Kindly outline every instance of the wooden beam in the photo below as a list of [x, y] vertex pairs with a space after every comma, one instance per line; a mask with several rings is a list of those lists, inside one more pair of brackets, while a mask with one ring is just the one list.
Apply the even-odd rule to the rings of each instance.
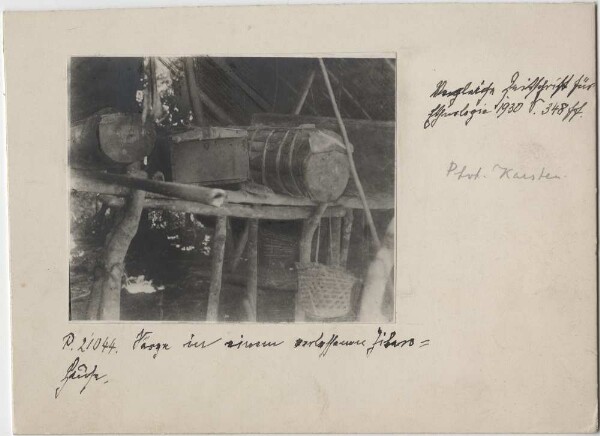
[[[169, 210], [175, 212], [193, 213], [201, 215], [223, 217], [229, 216], [233, 217], [262, 219], [283, 220], [296, 220], [309, 218], [314, 211], [314, 207], [308, 206], [302, 207], [286, 206], [251, 205], [231, 204], [227, 204], [220, 207], [215, 207], [192, 202], [174, 199], [148, 198], [144, 203], [144, 208], [154, 209]], [[126, 203], [123, 198], [114, 196], [102, 195], [100, 199], [111, 207], [121, 207]], [[324, 216], [337, 216], [342, 217], [345, 213], [345, 208], [338, 206], [328, 208]]]
[[218, 311], [222, 280], [222, 273], [223, 267], [227, 224], [227, 217], [222, 216], [217, 218], [211, 253], [211, 278], [209, 292], [207, 314], [207, 321], [217, 321], [218, 317]]
[[218, 58], [211, 58], [212, 61], [235, 82], [262, 110], [267, 111], [271, 108], [271, 105], [250, 86], [240, 78], [237, 74], [225, 61]]
[[248, 259], [247, 282], [247, 296], [250, 311], [249, 316], [249, 321], [257, 321], [257, 301], [258, 291], [257, 287], [258, 281], [258, 242], [257, 244], [258, 236], [258, 220], [256, 219], [249, 220], [248, 249]]
[[[227, 197], [226, 203], [246, 204], [262, 204], [286, 206], [315, 206], [319, 204], [307, 198], [292, 197], [278, 194], [267, 194], [259, 196], [242, 191], [226, 191]], [[371, 194], [367, 200], [370, 209], [394, 209], [395, 202], [393, 196], [384, 194]], [[353, 197], [343, 197], [330, 204], [333, 206], [341, 206], [362, 210], [363, 206], [359, 198]]]
[[[318, 204], [307, 198], [292, 197], [273, 193], [266, 193], [258, 195], [253, 194], [243, 191], [238, 191], [218, 190], [225, 193], [225, 204], [255, 204], [275, 206], [297, 206], [313, 207]], [[71, 189], [79, 191], [119, 196], [126, 196], [130, 194], [130, 189], [126, 187], [113, 184], [107, 181], [93, 179], [88, 176], [89, 171], [84, 171], [71, 169]], [[394, 200], [393, 196], [385, 194], [369, 194], [367, 201], [370, 209], [394, 209]], [[359, 199], [355, 197], [343, 196], [330, 205], [358, 209], [362, 209], [362, 204]], [[160, 199], [167, 200], [173, 198], [158, 194], [152, 193], [147, 196], [150, 199]], [[182, 185], [189, 187], [196, 187], [193, 185]]]

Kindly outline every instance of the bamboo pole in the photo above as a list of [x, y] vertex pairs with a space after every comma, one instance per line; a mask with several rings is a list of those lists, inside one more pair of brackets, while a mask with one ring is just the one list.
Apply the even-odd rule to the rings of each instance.
[[363, 188], [357, 173], [352, 153], [352, 149], [345, 126], [340, 114], [329, 78], [327, 69], [322, 58], [319, 58], [319, 61], [323, 75], [329, 94], [334, 112], [338, 121], [345, 145], [350, 165], [351, 172], [362, 202], [371, 234], [376, 248], [379, 249], [380, 243], [372, 217]]
[[307, 96], [313, 83], [315, 76], [316, 71], [313, 69], [310, 73], [303, 87], [299, 98], [295, 108], [293, 114], [296, 115], [300, 114], [305, 102]]
[[341, 246], [340, 261], [340, 265], [345, 268], [347, 265], [348, 256], [353, 222], [353, 209], [347, 209], [347, 214], [343, 217], [342, 228], [342, 235]]
[[217, 321], [218, 317], [218, 311], [222, 280], [222, 273], [224, 257], [224, 252], [226, 237], [227, 221], [227, 217], [218, 217], [217, 220], [213, 240], [211, 254], [212, 258], [211, 269], [211, 278], [209, 292], [207, 314], [207, 321]]
[[142, 190], [179, 198], [184, 200], [193, 201], [211, 206], [218, 207], [222, 205], [226, 198], [226, 192], [222, 190], [171, 182], [164, 182], [153, 180], [143, 179], [117, 174], [101, 172], [88, 172], [86, 176], [106, 182], [117, 184], [124, 187]]
[[258, 220], [256, 219], [249, 220], [248, 249], [248, 260], [247, 283], [247, 298], [249, 302], [250, 309], [249, 318], [250, 321], [257, 321], [257, 299], [258, 291], [257, 287], [258, 281], [258, 231]]

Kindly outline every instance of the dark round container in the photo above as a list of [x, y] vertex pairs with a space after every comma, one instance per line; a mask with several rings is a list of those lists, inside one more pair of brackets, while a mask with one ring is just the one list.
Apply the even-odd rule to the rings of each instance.
[[254, 181], [270, 187], [274, 192], [297, 197], [301, 196], [310, 198], [318, 202], [332, 202], [341, 196], [345, 189], [349, 178], [349, 162], [340, 136], [330, 131], [311, 128], [277, 128], [259, 127], [249, 133], [251, 156], [250, 166], [253, 172]]

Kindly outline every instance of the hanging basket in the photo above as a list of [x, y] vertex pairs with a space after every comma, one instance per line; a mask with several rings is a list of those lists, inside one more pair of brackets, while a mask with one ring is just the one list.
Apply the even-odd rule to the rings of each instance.
[[313, 263], [303, 264], [297, 262], [296, 267], [298, 275], [298, 303], [309, 317], [324, 319], [342, 317], [348, 315], [352, 308], [352, 301], [353, 291], [360, 282], [357, 278], [347, 272], [342, 268]]

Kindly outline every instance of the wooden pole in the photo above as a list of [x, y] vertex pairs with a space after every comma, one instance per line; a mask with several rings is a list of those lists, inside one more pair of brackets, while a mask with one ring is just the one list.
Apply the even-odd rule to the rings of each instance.
[[264, 111], [268, 111], [271, 105], [268, 104], [254, 89], [241, 79], [233, 69], [224, 61], [217, 58], [211, 58], [212, 61], [223, 71], [236, 83], [240, 86], [249, 97]]
[[[96, 269], [94, 282], [88, 303], [87, 312], [88, 320], [120, 320], [120, 312], [121, 282], [124, 270], [124, 260], [130, 245], [131, 241], [137, 232], [144, 203], [145, 192], [137, 190], [132, 192], [130, 197], [127, 201], [114, 228], [107, 236], [101, 265]], [[133, 169], [139, 177], [146, 174]]]
[[220, 295], [221, 290], [225, 243], [226, 237], [227, 221], [227, 217], [218, 217], [217, 220], [213, 240], [211, 253], [212, 257], [211, 270], [211, 277], [208, 302], [207, 315], [207, 321], [217, 321]]
[[327, 204], [320, 204], [311, 216], [303, 222], [302, 232], [299, 247], [299, 259], [300, 263], [310, 263], [312, 244], [314, 233], [318, 226], [322, 216], [327, 208]]
[[[312, 247], [312, 240], [315, 232], [327, 207], [327, 204], [320, 204], [316, 209], [311, 217], [303, 221], [302, 232], [299, 245], [299, 263], [310, 263]], [[298, 299], [298, 292], [295, 299], [295, 321], [297, 322], [305, 320], [306, 316], [304, 311], [300, 305]]]
[[[301, 92], [299, 91], [292, 85], [283, 77], [280, 77], [280, 80], [288, 89], [299, 97], [301, 96]], [[312, 114], [317, 115], [318, 115], [317, 111], [314, 109], [313, 105], [308, 105], [307, 108]]]
[[388, 316], [385, 315], [384, 311], [390, 313], [383, 305], [386, 289], [386, 285], [390, 276], [394, 263], [395, 218], [393, 218], [389, 224], [382, 245], [369, 267], [365, 281], [359, 311], [358, 321], [363, 322], [385, 322], [389, 321]]
[[352, 149], [345, 126], [340, 114], [329, 78], [327, 69], [322, 58], [319, 58], [319, 61], [325, 82], [328, 90], [332, 105], [334, 111], [340, 127], [344, 141], [350, 165], [350, 169], [356, 186], [363, 205], [370, 231], [376, 248], [379, 249], [380, 243], [372, 217], [363, 188], [357, 173], [356, 168], [352, 154]]
[[247, 298], [249, 302], [249, 321], [257, 321], [257, 299], [258, 291], [257, 287], [258, 281], [258, 231], [258, 219], [249, 219], [248, 250], [248, 260], [247, 283]]
[[[227, 220], [227, 227], [226, 232], [230, 236], [226, 238], [225, 245], [225, 258], [229, 257], [229, 259], [231, 259], [233, 254], [233, 250], [235, 249], [234, 244], [233, 236], [233, 232], [231, 224], [231, 220]], [[231, 264], [231, 260], [229, 261]]]
[[[193, 79], [188, 81], [188, 85], [192, 101], [194, 116], [196, 118], [196, 109], [198, 102], [201, 102], [200, 107], [201, 109], [203, 104], [215, 115], [220, 122], [224, 124], [235, 125], [235, 121], [216, 103], [200, 88], [196, 79], [193, 61], [193, 58], [185, 58], [186, 70], [186, 77], [190, 77]], [[203, 111], [198, 114], [202, 114], [203, 123], [205, 123]], [[196, 124], [203, 127], [206, 124]]]
[[199, 95], [194, 66], [194, 60], [190, 57], [186, 57], [184, 60], [185, 74], [187, 87], [192, 106], [192, 111], [194, 118], [194, 124], [198, 126], [205, 126], [204, 112], [201, 100]]
[[347, 209], [346, 214], [343, 218], [342, 227], [341, 254], [340, 252], [340, 265], [346, 269], [347, 264], [350, 241], [352, 231], [353, 219], [353, 209]]
[[315, 75], [316, 71], [313, 69], [310, 73], [303, 87], [301, 92], [300, 97], [294, 110], [293, 114], [298, 115], [301, 111], [311, 87], [314, 80]]
[[341, 86], [342, 91], [355, 105], [363, 114], [368, 120], [371, 120], [372, 118], [369, 114], [347, 89], [342, 85], [340, 85], [340, 80], [332, 73], [330, 71], [329, 76], [330, 74], [331, 78], [336, 84]]
[[333, 266], [340, 266], [340, 244], [341, 222], [341, 217], [331, 217], [329, 223], [330, 221], [329, 234], [329, 243], [330, 247], [329, 256], [329, 264]]
[[231, 260], [230, 269], [233, 273], [237, 268], [240, 260], [246, 246], [248, 240], [248, 236], [250, 225], [250, 221], [246, 219], [243, 231], [234, 250], [234, 253]]

